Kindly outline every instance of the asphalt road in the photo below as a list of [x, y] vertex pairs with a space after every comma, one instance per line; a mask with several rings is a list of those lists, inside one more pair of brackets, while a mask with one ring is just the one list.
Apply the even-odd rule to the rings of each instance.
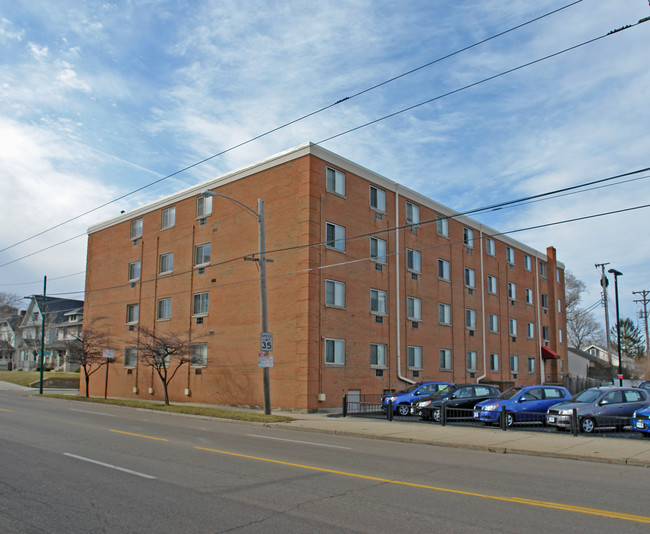
[[648, 532], [650, 477], [645, 468], [529, 456], [509, 455], [297, 431], [254, 424], [229, 422], [44, 398], [22, 390], [1, 390], [0, 395], [0, 532], [6, 533], [249, 532], [536, 532]]

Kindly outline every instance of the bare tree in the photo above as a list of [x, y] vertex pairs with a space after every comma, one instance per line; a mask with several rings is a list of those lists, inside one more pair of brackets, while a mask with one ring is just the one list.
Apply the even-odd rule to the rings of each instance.
[[570, 271], [565, 271], [565, 303], [567, 330], [567, 336], [568, 344], [573, 347], [579, 349], [588, 344], [595, 342], [603, 337], [601, 325], [594, 318], [592, 312], [584, 309], [580, 307], [582, 295], [586, 289], [585, 283], [575, 277]]
[[139, 334], [136, 342], [138, 360], [155, 370], [163, 385], [165, 405], [169, 405], [168, 385], [183, 365], [191, 362], [191, 349], [192, 345], [189, 336], [172, 333], [159, 333], [144, 327], [138, 327]]
[[19, 295], [7, 292], [0, 292], [0, 318], [9, 316], [17, 314], [20, 307], [21, 301], [22, 299]]
[[108, 347], [110, 340], [107, 334], [98, 328], [95, 322], [84, 326], [80, 333], [73, 334], [73, 339], [66, 340], [63, 344], [67, 352], [67, 359], [69, 363], [79, 364], [83, 371], [86, 389], [86, 397], [89, 397], [89, 386], [90, 376], [97, 372], [100, 368], [108, 363], [107, 359], [103, 357], [103, 350]]

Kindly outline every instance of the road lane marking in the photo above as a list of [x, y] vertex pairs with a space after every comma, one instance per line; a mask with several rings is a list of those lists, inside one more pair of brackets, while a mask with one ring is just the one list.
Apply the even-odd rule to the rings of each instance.
[[125, 468], [84, 457], [69, 453], [62, 453], [66, 456], [90, 463], [116, 470], [148, 479], [154, 479], [157, 477], [142, 473]]
[[7, 412], [12, 412], [12, 410], [6, 409], [4, 409], [0, 408], [0, 411]]
[[136, 437], [167, 442], [169, 441], [168, 439], [150, 436], [118, 430], [111, 429], [108, 431], [112, 432], [131, 436]]
[[311, 445], [316, 446], [333, 448], [344, 449], [351, 449], [351, 447], [333, 445], [325, 444], [314, 442], [310, 442], [290, 439], [259, 435], [253, 434], [247, 434], [247, 436], [273, 440], [283, 441], [295, 443]]
[[622, 513], [606, 510], [590, 508], [559, 503], [514, 497], [497, 496], [433, 486], [347, 472], [277, 460], [232, 452], [195, 446], [194, 449], [210, 452], [281, 465], [325, 473], [385, 483], [435, 491], [511, 503], [523, 504], [531, 506], [546, 508], [602, 517], [650, 524], [650, 516], [644, 516]]
[[99, 415], [111, 417], [115, 417], [115, 415], [114, 414], [110, 414], [85, 410], [70, 408], [71, 411], [75, 411], [78, 412], [91, 414], [95, 415]]

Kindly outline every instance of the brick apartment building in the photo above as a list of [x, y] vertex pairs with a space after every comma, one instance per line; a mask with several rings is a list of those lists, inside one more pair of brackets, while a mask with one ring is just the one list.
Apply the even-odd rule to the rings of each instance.
[[[161, 331], [189, 334], [196, 344], [193, 364], [185, 365], [170, 385], [170, 400], [263, 406], [263, 370], [257, 365], [260, 346], [260, 300], [258, 262], [243, 260], [258, 253], [258, 224], [251, 212], [230, 199], [201, 195], [210, 189], [256, 209], [258, 197], [265, 200], [269, 331], [273, 333], [274, 366], [270, 370], [271, 406], [311, 411], [340, 406], [342, 395], [374, 394], [403, 388], [414, 381], [435, 379], [457, 382], [483, 381], [501, 385], [561, 382], [567, 359], [564, 306], [564, 272], [551, 246], [543, 254], [421, 195], [318, 146], [308, 143], [124, 214], [89, 229], [87, 265], [85, 322], [90, 325], [100, 316], [117, 355], [107, 374], [109, 396], [161, 399], [162, 389], [151, 369], [139, 362], [134, 347], [139, 325]], [[104, 394], [104, 379], [91, 380], [91, 395]]]

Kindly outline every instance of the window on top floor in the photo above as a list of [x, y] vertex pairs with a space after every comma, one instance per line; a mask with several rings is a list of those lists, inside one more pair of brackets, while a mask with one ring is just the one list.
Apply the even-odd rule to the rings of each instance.
[[493, 238], [487, 237], [486, 240], [486, 251], [487, 255], [491, 256], [495, 256], [496, 255], [496, 251], [495, 242]]
[[327, 167], [326, 174], [326, 189], [331, 192], [344, 196], [345, 194], [345, 174], [340, 171], [330, 167]]
[[201, 195], [197, 199], [197, 218], [202, 218], [206, 217], [212, 213], [212, 196]]
[[532, 269], [532, 261], [530, 256], [526, 254], [524, 256], [524, 266], [527, 271], [531, 271]]
[[420, 215], [419, 206], [406, 201], [406, 220], [407, 224], [416, 225], [420, 223]]
[[370, 207], [375, 210], [382, 212], [386, 212], [386, 195], [385, 191], [374, 186], [370, 186]]
[[449, 237], [449, 229], [448, 218], [440, 215], [437, 215], [437, 232], [439, 236], [445, 237]]
[[130, 239], [134, 240], [142, 237], [143, 229], [143, 219], [138, 219], [131, 221], [130, 232]]
[[464, 245], [469, 249], [475, 248], [474, 247], [474, 232], [471, 228], [464, 227], [463, 232]]
[[161, 228], [162, 230], [173, 227], [175, 224], [175, 207], [170, 207], [162, 210], [161, 217]]

